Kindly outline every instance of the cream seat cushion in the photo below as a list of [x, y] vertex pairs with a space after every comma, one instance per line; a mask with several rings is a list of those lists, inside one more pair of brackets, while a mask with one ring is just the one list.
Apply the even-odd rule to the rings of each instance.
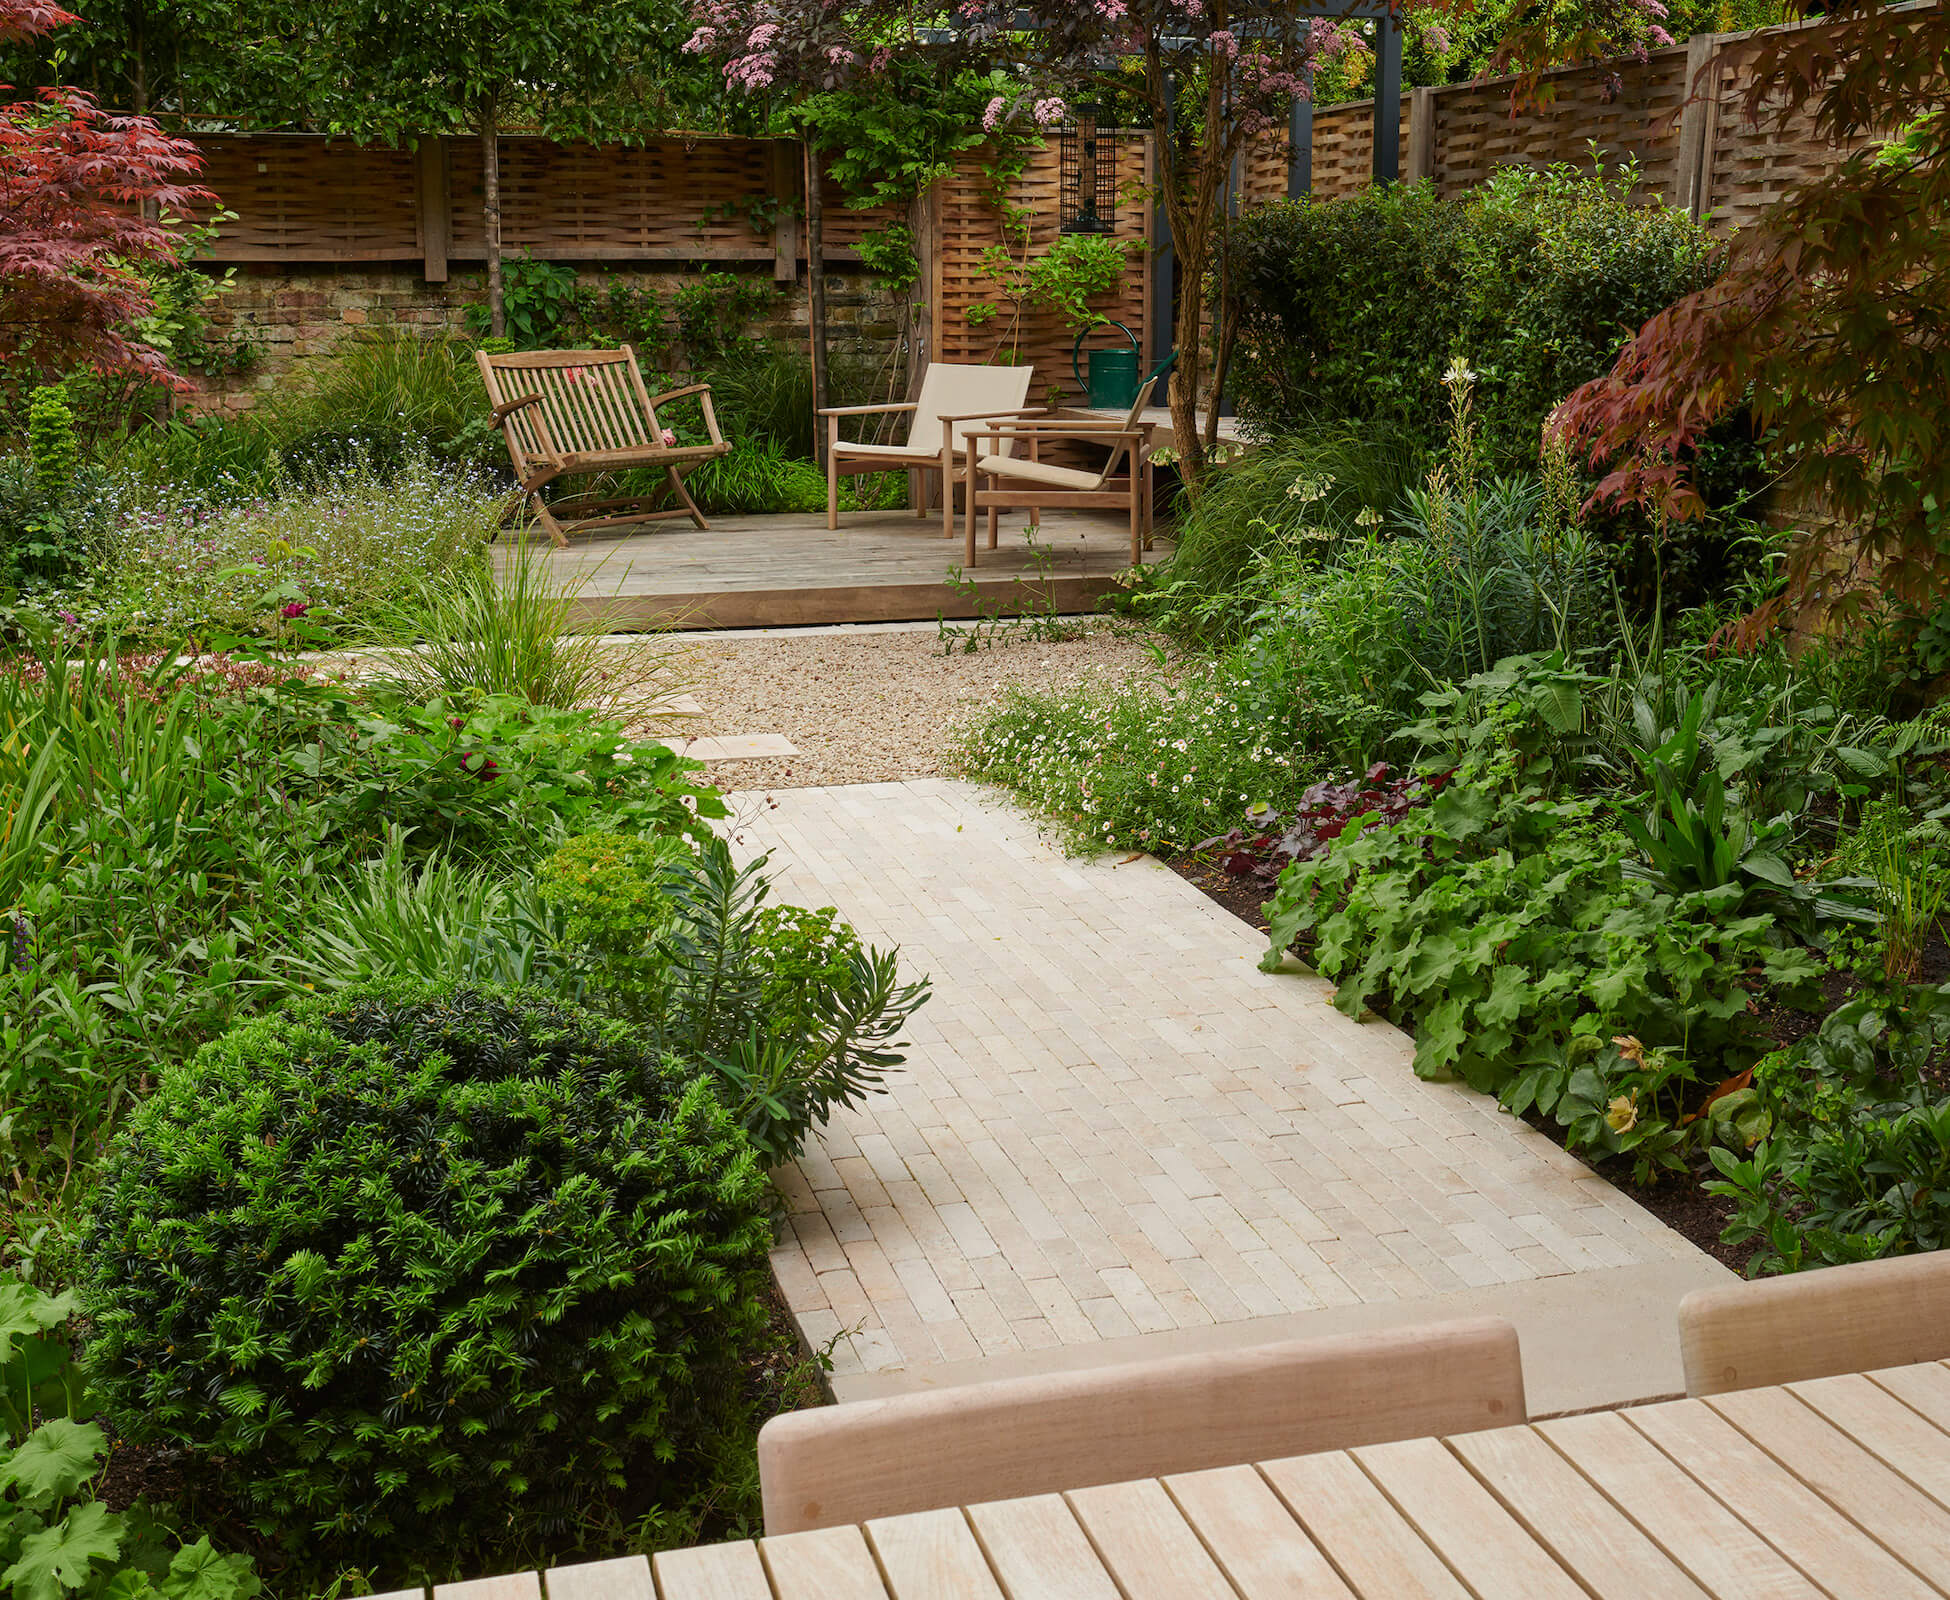
[[977, 471], [993, 473], [1012, 479], [1039, 483], [1062, 489], [1086, 492], [1100, 488], [1107, 475], [1040, 462], [995, 455], [980, 455], [977, 459]]
[[[833, 447], [835, 453], [848, 456], [865, 458], [880, 456], [910, 459], [919, 454], [937, 454], [938, 452], [919, 451], [915, 446], [906, 444], [883, 444], [840, 440]], [[955, 450], [956, 455], [964, 453], [958, 444]]]

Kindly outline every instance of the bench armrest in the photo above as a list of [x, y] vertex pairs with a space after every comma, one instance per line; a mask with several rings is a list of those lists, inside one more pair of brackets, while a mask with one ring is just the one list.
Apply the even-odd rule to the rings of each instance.
[[704, 422], [712, 445], [725, 445], [714, 411], [710, 383], [693, 384], [652, 396], [648, 400], [649, 419], [654, 432], [661, 438], [662, 426], [655, 409], [661, 404], [695, 396], [699, 398]]
[[541, 404], [543, 398], [539, 395], [526, 395], [494, 407], [492, 411], [493, 421], [498, 424], [503, 422], [511, 415], [526, 407]]
[[903, 402], [886, 404], [820, 408], [816, 414], [822, 417], [836, 417], [917, 410], [916, 402]]

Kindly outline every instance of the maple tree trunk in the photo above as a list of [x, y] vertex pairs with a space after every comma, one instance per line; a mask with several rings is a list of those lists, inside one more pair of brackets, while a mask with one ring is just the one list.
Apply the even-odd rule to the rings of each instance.
[[1177, 277], [1173, 336], [1178, 354], [1168, 382], [1167, 396], [1179, 458], [1179, 474], [1187, 493], [1196, 498], [1205, 461], [1205, 444], [1197, 421], [1204, 366], [1205, 284], [1212, 228], [1211, 209], [1206, 192], [1205, 152], [1199, 151], [1188, 194], [1181, 188], [1168, 199], [1167, 212], [1171, 227]]
[[501, 216], [498, 163], [498, 109], [493, 96], [483, 96], [480, 105], [480, 137], [483, 173], [483, 222], [486, 260], [490, 336], [497, 338], [505, 337], [506, 326], [503, 293], [501, 249]]
[[[1207, 281], [1223, 181], [1228, 166], [1228, 140], [1225, 135], [1226, 85], [1225, 75], [1215, 72], [1208, 75], [1206, 111], [1196, 140], [1180, 127], [1160, 149], [1160, 179], [1163, 185], [1177, 273], [1173, 335], [1178, 355], [1167, 389], [1181, 481], [1188, 495], [1197, 500], [1206, 461], [1206, 440], [1197, 420], [1206, 354], [1204, 339]], [[1224, 25], [1224, 7], [1213, 3], [1214, 25]]]
[[1230, 180], [1228, 176], [1227, 204], [1220, 209], [1218, 216], [1217, 276], [1213, 366], [1210, 384], [1211, 403], [1208, 407], [1202, 440], [1202, 456], [1209, 457], [1216, 443], [1220, 417], [1239, 320], [1231, 296]]
[[1170, 374], [1167, 393], [1174, 437], [1178, 444], [1180, 477], [1187, 491], [1195, 494], [1203, 460], [1203, 443], [1198, 427], [1198, 388], [1201, 375], [1203, 340], [1203, 295], [1202, 272], [1196, 270], [1181, 242], [1176, 250], [1179, 274], [1175, 323], [1175, 335], [1178, 358]]

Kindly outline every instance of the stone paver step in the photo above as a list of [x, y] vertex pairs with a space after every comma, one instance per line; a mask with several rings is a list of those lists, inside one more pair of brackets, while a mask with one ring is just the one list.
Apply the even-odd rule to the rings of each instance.
[[675, 739], [668, 742], [677, 753], [695, 760], [708, 762], [767, 758], [798, 755], [799, 751], [784, 735], [770, 733], [695, 738], [690, 740]]

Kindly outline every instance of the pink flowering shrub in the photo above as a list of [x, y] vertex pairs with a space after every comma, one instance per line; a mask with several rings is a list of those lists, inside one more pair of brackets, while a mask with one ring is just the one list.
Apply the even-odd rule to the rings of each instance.
[[892, 54], [884, 47], [868, 51], [855, 29], [861, 14], [830, 0], [696, 0], [691, 13], [693, 32], [681, 48], [686, 52], [721, 60], [727, 89], [750, 95], [777, 87], [834, 90], [859, 70], [883, 70]]
[[[1176, 317], [1179, 355], [1167, 395], [1184, 434], [1193, 434], [1194, 397], [1207, 383], [1209, 299], [1204, 287], [1225, 222], [1219, 203], [1225, 175], [1250, 140], [1286, 126], [1294, 103], [1308, 94], [1318, 30], [1297, 0], [1214, 14], [1204, 0], [1069, 0], [1020, 6], [1016, 0], [956, 0], [949, 12], [920, 14], [887, 0], [693, 0], [690, 51], [719, 60], [730, 91], [783, 87], [822, 92], [881, 65], [902, 45], [918, 46], [925, 26], [928, 48], [955, 64], [1005, 75], [1021, 88], [989, 97], [979, 119], [983, 135], [1026, 142], [1070, 120], [1078, 100], [1108, 91], [1141, 100], [1152, 126], [1165, 125], [1167, 84], [1181, 83], [1198, 102], [1206, 137], [1161, 143], [1157, 178], [1180, 271]], [[1204, 465], [1204, 444], [1195, 437], [1186, 447], [1181, 468], [1190, 477]]]

